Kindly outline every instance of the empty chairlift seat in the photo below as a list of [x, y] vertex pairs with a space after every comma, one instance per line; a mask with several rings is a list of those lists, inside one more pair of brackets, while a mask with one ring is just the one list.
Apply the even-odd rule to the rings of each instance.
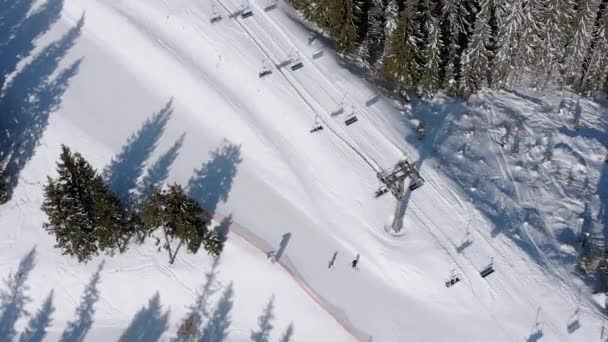
[[253, 16], [253, 11], [252, 13], [251, 9], [244, 9], [241, 14], [242, 19], [243, 18], [247, 18]]
[[495, 271], [493, 268], [493, 264], [491, 264], [487, 266], [481, 271], [480, 272], [481, 277], [484, 278], [491, 274], [495, 272]]
[[353, 114], [351, 115], [345, 119], [345, 125], [350, 125], [358, 121], [358, 119], [356, 115]]
[[293, 71], [303, 68], [303, 66], [304, 66], [302, 62], [298, 60], [298, 61], [295, 62], [291, 67], [291, 68]]

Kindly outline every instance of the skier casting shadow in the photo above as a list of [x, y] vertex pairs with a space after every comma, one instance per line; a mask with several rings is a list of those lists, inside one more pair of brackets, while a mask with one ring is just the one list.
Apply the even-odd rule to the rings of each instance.
[[279, 260], [284, 252], [288, 244], [292, 234], [290, 233], [285, 233], [282, 237], [280, 244], [280, 245], [277, 251], [272, 251], [268, 252], [267, 256], [271, 259], [271, 262], [275, 262]]
[[357, 254], [356, 259], [355, 258], [352, 262], [352, 268], [357, 269], [358, 261], [359, 263], [360, 256], [361, 255]]

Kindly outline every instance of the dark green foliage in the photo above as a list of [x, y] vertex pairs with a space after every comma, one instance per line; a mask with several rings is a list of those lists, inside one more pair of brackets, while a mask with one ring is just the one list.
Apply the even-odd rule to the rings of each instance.
[[8, 182], [8, 178], [6, 170], [4, 167], [2, 162], [0, 160], [0, 204], [2, 204], [6, 203], [9, 199], [9, 192], [10, 190]]
[[123, 252], [130, 237], [131, 233], [128, 216], [116, 195], [109, 191], [101, 176], [97, 172], [80, 154], [71, 152], [68, 147], [62, 145], [62, 152], [57, 166], [58, 178], [47, 177], [47, 183], [44, 188], [44, 201], [41, 209], [47, 214], [48, 222], [44, 224], [44, 229], [55, 236], [58, 248], [62, 249], [63, 253], [75, 257], [80, 261], [87, 261], [100, 252], [112, 253], [116, 251]]
[[[152, 190], [142, 209], [142, 234], [148, 236], [160, 228], [165, 238], [164, 248], [168, 250], [171, 264], [173, 263], [180, 248], [184, 243], [189, 253], [196, 253], [201, 246], [212, 255], [220, 255], [224, 244], [214, 231], [207, 229], [211, 221], [211, 216], [201, 208], [199, 204], [184, 193], [184, 191], [180, 185], [174, 184], [165, 189], [156, 188]], [[173, 252], [172, 245], [174, 240], [180, 241]]]
[[604, 0], [515, 0], [511, 1], [475, 0], [291, 0], [295, 7], [301, 11], [306, 19], [314, 23], [333, 37], [340, 52], [350, 52], [357, 47], [356, 60], [374, 77], [388, 82], [395, 92], [420, 91], [428, 97], [441, 89], [450, 95], [470, 96], [484, 87], [499, 88], [515, 85], [566, 87], [588, 94], [608, 86], [608, 10], [608, 3]]

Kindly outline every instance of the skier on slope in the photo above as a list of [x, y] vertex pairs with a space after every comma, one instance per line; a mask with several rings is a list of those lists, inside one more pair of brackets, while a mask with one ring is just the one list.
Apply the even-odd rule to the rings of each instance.
[[359, 254], [357, 254], [356, 259], [355, 258], [352, 262], [352, 268], [356, 268], [357, 265], [360, 257]]

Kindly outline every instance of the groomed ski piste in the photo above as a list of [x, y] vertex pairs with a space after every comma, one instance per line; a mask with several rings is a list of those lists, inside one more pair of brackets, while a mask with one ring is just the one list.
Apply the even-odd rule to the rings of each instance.
[[[48, 125], [34, 154], [21, 173], [12, 201], [0, 208], [0, 321], [0, 340], [25, 340], [33, 330], [44, 341], [168, 341], [180, 338], [184, 320], [193, 309], [201, 314], [200, 341], [600, 341], [607, 338], [601, 306], [573, 273], [576, 239], [565, 245], [563, 235], [577, 235], [579, 214], [587, 203], [594, 214], [592, 225], [601, 229], [599, 215], [607, 212], [608, 167], [604, 165], [608, 113], [604, 105], [566, 93], [542, 96], [522, 90], [482, 93], [465, 104], [440, 96], [427, 103], [400, 103], [384, 96], [338, 55], [283, 1], [269, 11], [267, 0], [252, 0], [246, 11], [239, 0], [64, 0], [46, 0], [64, 8], [47, 33], [35, 41], [35, 52], [19, 64], [18, 70], [27, 70], [50, 43], [57, 47], [40, 68], [29, 72], [53, 71], [50, 79], [66, 82], [54, 95], [62, 100], [48, 117]], [[108, 177], [111, 187], [124, 198], [135, 196], [150, 180], [181, 183], [207, 209], [215, 212], [216, 224], [231, 228], [226, 249], [217, 264], [202, 251], [193, 256], [182, 252], [172, 266], [151, 241], [117, 256], [100, 256], [85, 265], [60, 254], [43, 228], [42, 187], [48, 175], [53, 176], [62, 143], [79, 152]], [[376, 174], [405, 158], [417, 166], [426, 183], [407, 195], [400, 207], [390, 194], [373, 198], [379, 184]], [[571, 128], [571, 108], [586, 125], [581, 134]], [[425, 140], [418, 142], [414, 123], [425, 122]], [[401, 231], [391, 229], [397, 213], [403, 214]], [[491, 262], [495, 272], [483, 278], [479, 273]], [[51, 7], [38, 0], [30, 13]], [[315, 118], [325, 129], [310, 133]], [[575, 198], [586, 191], [590, 193], [588, 203]], [[451, 274], [457, 274], [460, 281], [447, 287]], [[358, 120], [347, 126], [344, 121], [354, 114]], [[357, 254], [360, 258], [357, 268], [350, 267]], [[560, 185], [572, 177], [570, 189]], [[260, 78], [263, 67], [273, 72]], [[334, 265], [327, 266], [336, 251]], [[523, 158], [512, 156], [526, 150]]]

